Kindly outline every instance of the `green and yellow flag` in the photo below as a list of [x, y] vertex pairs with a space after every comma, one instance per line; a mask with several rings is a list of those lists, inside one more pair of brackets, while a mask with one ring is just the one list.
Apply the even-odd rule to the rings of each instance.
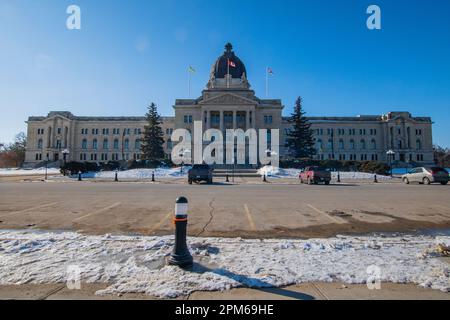
[[189, 69], [188, 69], [190, 73], [196, 73], [196, 70], [191, 66], [189, 66]]

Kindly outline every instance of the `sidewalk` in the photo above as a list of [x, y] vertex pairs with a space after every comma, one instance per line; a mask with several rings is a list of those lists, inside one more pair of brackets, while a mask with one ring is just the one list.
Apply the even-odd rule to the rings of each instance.
[[[374, 299], [389, 300], [450, 300], [450, 294], [435, 290], [422, 288], [412, 284], [401, 284], [383, 283], [380, 290], [369, 290], [366, 285], [345, 285], [341, 283], [308, 283], [281, 288], [257, 289], [240, 288], [222, 292], [194, 292], [188, 296], [182, 297], [176, 300], [370, 300]], [[106, 288], [108, 284], [83, 284], [80, 290], [69, 290], [65, 284], [33, 285], [15, 285], [0, 286], [0, 300], [23, 299], [30, 300], [127, 300], [131, 299], [142, 300], [156, 300], [156, 298], [142, 294], [126, 294], [119, 296], [101, 296], [95, 295], [96, 291]]]

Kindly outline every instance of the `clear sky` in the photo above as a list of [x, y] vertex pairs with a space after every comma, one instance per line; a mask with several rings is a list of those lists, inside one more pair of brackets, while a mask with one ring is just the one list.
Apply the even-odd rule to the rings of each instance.
[[[0, 0], [0, 141], [9, 142], [16, 133], [26, 129], [25, 121], [29, 115], [45, 115], [52, 110], [68, 110], [77, 115], [143, 115], [149, 102], [157, 102], [161, 115], [174, 115], [172, 107], [176, 98], [188, 98], [188, 66], [192, 65], [197, 71], [192, 80], [192, 93], [196, 98], [207, 83], [211, 65], [222, 52], [226, 42], [232, 42], [236, 53], [246, 65], [250, 83], [260, 97], [265, 97], [265, 67], [270, 65], [275, 74], [270, 81], [270, 98], [281, 98], [286, 107], [284, 114], [289, 115], [296, 97], [302, 95], [308, 116], [351, 116], [361, 114], [381, 114], [391, 111], [409, 111], [416, 116], [431, 116], [434, 121], [434, 142], [450, 148], [450, 0], [397, 0], [393, 1], [333, 0], [326, 1], [202, 0]], [[373, 3], [379, 5], [382, 12], [382, 30], [369, 31], [366, 26], [366, 8]], [[82, 13], [82, 30], [66, 29], [66, 9], [71, 4], [79, 5]]]

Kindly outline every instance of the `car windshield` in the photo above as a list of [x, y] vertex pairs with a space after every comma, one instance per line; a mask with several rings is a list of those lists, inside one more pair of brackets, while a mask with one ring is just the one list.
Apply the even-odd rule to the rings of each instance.
[[315, 167], [310, 167], [310, 170], [313, 171], [325, 171], [327, 170], [323, 167], [317, 166], [313, 166]]

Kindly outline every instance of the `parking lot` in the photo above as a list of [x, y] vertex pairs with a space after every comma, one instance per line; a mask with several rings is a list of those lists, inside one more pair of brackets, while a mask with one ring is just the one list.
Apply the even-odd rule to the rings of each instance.
[[326, 186], [319, 185], [315, 186], [301, 185], [296, 182], [288, 183], [246, 183], [234, 185], [219, 182], [211, 186], [202, 184], [190, 186], [184, 183], [102, 182], [22, 182], [9, 181], [0, 183], [0, 229], [21, 229], [70, 230], [91, 234], [129, 234], [164, 235], [173, 233], [172, 219], [175, 199], [182, 195], [189, 198], [189, 234], [193, 236], [256, 237], [270, 238], [309, 237], [328, 237], [336, 234], [378, 232], [411, 231], [422, 229], [450, 229], [450, 204], [448, 200], [450, 186], [432, 185], [406, 185], [399, 183], [345, 183]]

